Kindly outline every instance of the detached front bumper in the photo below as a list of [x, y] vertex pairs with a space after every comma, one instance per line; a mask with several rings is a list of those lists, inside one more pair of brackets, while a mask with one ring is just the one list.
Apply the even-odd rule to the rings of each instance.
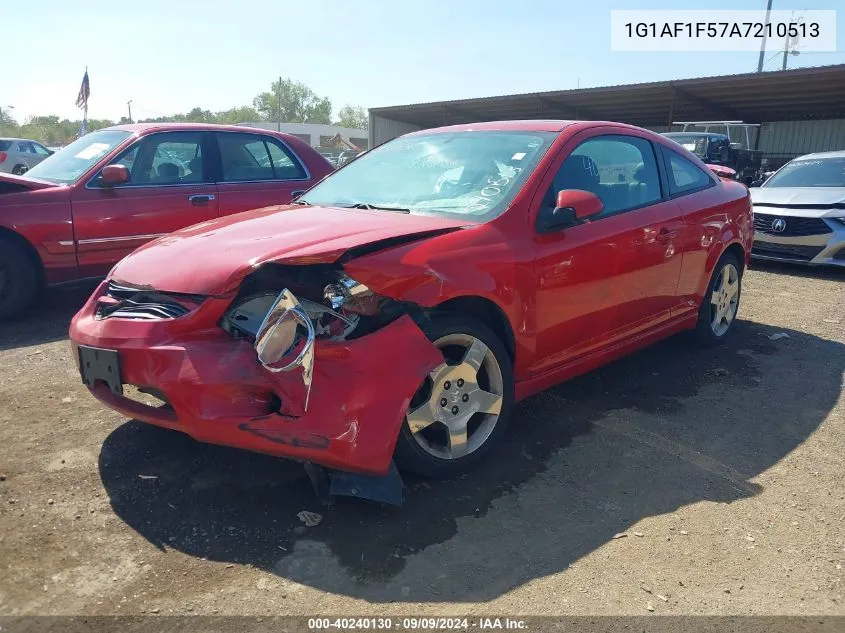
[[89, 388], [98, 400], [127, 417], [186, 433], [197, 440], [316, 463], [332, 469], [382, 476], [388, 470], [397, 437], [411, 398], [430, 371], [442, 362], [442, 356], [408, 315], [403, 316], [377, 331], [355, 340], [342, 342], [316, 341], [312, 386], [307, 412], [303, 410], [306, 395], [299, 369], [275, 374], [262, 367], [251, 344], [233, 338], [216, 325], [230, 300], [210, 298], [194, 311], [176, 319], [145, 321], [120, 318], [94, 319], [97, 300], [104, 293], [105, 283], [100, 286], [71, 322], [70, 335], [76, 360], [80, 345], [118, 351], [121, 383], [157, 392], [165, 398], [167, 406], [155, 407], [112, 392], [102, 381]]

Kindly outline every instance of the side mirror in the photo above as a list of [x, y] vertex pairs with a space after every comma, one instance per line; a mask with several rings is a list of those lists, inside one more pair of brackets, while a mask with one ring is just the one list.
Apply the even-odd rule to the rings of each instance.
[[719, 148], [718, 153], [719, 160], [722, 162], [727, 162], [730, 157], [729, 147], [723, 145], [723, 146]]
[[103, 168], [98, 181], [105, 186], [113, 186], [123, 184], [129, 181], [130, 177], [129, 170], [123, 165], [115, 164], [117, 165], [108, 165]]
[[572, 189], [558, 191], [555, 209], [546, 208], [542, 209], [537, 221], [537, 228], [540, 233], [546, 233], [553, 232], [578, 223], [600, 213], [604, 208], [601, 199], [594, 193], [582, 190]]

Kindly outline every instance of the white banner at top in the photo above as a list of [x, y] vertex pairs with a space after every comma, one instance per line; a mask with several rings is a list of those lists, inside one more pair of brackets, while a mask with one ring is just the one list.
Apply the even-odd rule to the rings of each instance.
[[767, 18], [765, 10], [611, 10], [611, 51], [696, 52], [759, 51], [765, 39], [766, 49], [773, 52], [786, 49], [792, 52], [836, 52], [836, 10], [772, 10]]

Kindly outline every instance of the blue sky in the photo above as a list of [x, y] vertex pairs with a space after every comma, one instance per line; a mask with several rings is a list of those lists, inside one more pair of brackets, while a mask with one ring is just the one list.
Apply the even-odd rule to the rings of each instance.
[[[753, 71], [758, 53], [631, 53], [610, 51], [609, 25], [610, 9], [761, 9], [766, 0], [651, 1], [493, 0], [363, 0], [356, 2], [337, 0], [217, 2], [210, 0], [146, 0], [139, 2], [42, 0], [3, 3], [4, 60], [0, 68], [0, 109], [12, 104], [15, 118], [52, 113], [76, 119], [80, 111], [73, 105], [86, 64], [92, 85], [89, 117], [117, 119], [126, 113], [126, 101], [132, 99], [135, 118], [186, 111], [195, 106], [216, 110], [249, 103], [279, 75], [301, 80], [320, 95], [330, 97], [336, 109], [347, 103], [367, 107], [514, 93], [597, 86]], [[774, 9], [840, 9], [837, 16], [838, 52], [809, 53], [789, 58], [790, 67], [845, 63], [845, 8], [839, 0], [774, 0]], [[779, 69], [780, 57], [768, 62], [766, 69]]]

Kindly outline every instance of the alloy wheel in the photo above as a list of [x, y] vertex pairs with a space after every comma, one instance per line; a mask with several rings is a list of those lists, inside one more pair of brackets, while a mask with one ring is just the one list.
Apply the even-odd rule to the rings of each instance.
[[483, 341], [469, 334], [449, 334], [434, 341], [434, 345], [443, 353], [445, 362], [434, 369], [413, 399], [406, 417], [411, 434], [420, 447], [431, 456], [446, 460], [461, 459], [482, 446], [490, 437], [499, 419], [503, 402], [504, 387], [501, 369], [495, 355]]
[[734, 264], [728, 263], [723, 267], [711, 294], [711, 327], [713, 332], [717, 337], [721, 337], [727, 332], [736, 316], [739, 297], [739, 274]]

